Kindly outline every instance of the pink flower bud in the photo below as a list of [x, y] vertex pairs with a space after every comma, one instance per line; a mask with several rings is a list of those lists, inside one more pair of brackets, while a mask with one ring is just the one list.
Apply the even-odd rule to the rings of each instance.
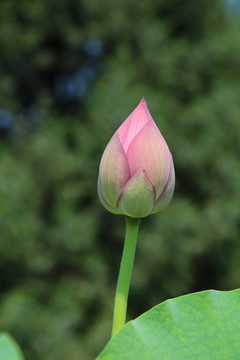
[[137, 107], [118, 129], [109, 142], [103, 154], [100, 165], [98, 183], [98, 193], [101, 201], [105, 208], [111, 212], [118, 214], [123, 214], [135, 218], [142, 218], [152, 213], [156, 213], [164, 209], [170, 202], [173, 194], [175, 182], [175, 176], [172, 156], [166, 143], [150, 114], [144, 99], [143, 98]]

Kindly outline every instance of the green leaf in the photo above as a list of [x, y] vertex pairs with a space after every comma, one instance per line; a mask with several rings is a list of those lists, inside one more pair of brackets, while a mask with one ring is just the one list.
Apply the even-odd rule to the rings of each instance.
[[232, 291], [226, 292], [211, 290], [187, 295], [173, 299], [168, 300], [150, 310], [135, 320], [131, 321], [122, 328], [108, 344], [97, 360], [128, 360], [132, 359], [137, 360], [230, 360], [240, 360], [240, 289]]
[[0, 333], [0, 360], [24, 360], [24, 358], [21, 351], [19, 347], [12, 337], [9, 334], [5, 333]]

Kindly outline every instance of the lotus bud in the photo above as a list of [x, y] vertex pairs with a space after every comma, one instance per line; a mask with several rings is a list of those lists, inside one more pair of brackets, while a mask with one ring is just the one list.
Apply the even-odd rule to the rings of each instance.
[[99, 197], [104, 207], [111, 212], [117, 214], [122, 214], [134, 218], [143, 218], [150, 214], [158, 213], [168, 205], [172, 198], [175, 184], [175, 176], [172, 156], [164, 139], [151, 116], [146, 103], [143, 98], [140, 103], [114, 134], [108, 144], [103, 154], [100, 165], [98, 183], [98, 191]]

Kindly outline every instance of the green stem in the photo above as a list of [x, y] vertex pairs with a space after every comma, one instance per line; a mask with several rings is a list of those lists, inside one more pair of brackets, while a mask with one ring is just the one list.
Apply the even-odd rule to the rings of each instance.
[[129, 290], [132, 272], [135, 254], [138, 232], [139, 225], [141, 220], [128, 217], [126, 217], [126, 231], [125, 240], [122, 258], [120, 268], [115, 298], [113, 318], [112, 337], [124, 326], [126, 318], [127, 304]]

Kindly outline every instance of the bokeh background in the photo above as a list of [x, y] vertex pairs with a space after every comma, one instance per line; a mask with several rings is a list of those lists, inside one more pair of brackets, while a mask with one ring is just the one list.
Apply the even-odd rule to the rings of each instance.
[[0, 277], [0, 327], [13, 335], [22, 347], [27, 360], [91, 360], [100, 352], [110, 336], [113, 301], [124, 236], [124, 217], [108, 213], [100, 204], [96, 190], [99, 163], [103, 151], [112, 134], [144, 96], [153, 117], [172, 151], [176, 170], [176, 191], [170, 206], [161, 214], [152, 216], [142, 221], [129, 300], [129, 318], [135, 317], [167, 298], [210, 288], [225, 290], [240, 287], [240, 45], [240, 1], [202, 0], [126, 0], [120, 1], [100, 0], [32, 0], [1, 0], [0, 5]]

